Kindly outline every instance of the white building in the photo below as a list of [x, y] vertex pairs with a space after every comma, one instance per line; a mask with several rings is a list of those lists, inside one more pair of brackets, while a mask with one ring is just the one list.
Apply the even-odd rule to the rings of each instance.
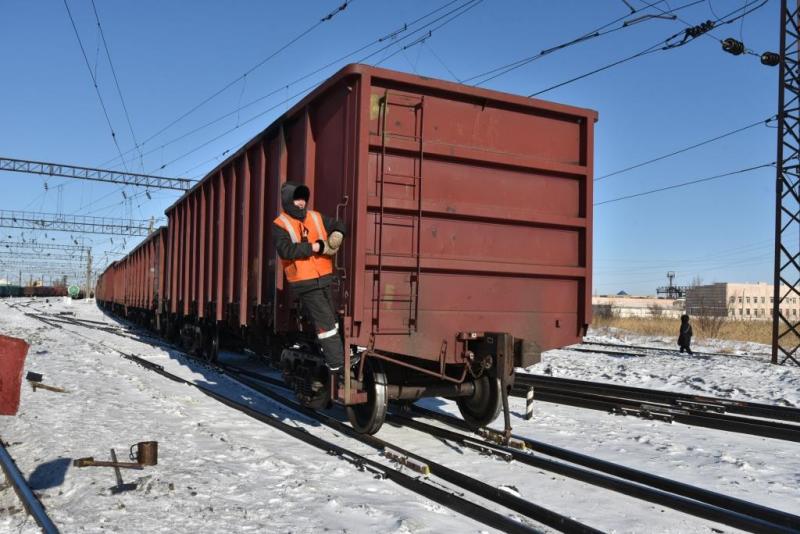
[[[690, 288], [687, 292], [686, 301], [686, 311], [691, 315], [703, 315], [726, 316], [732, 319], [743, 320], [771, 320], [774, 301], [774, 285], [762, 283], [718, 283]], [[800, 317], [800, 298], [784, 286], [780, 292], [785, 297], [781, 305], [782, 313], [789, 318], [794, 319]]]
[[592, 301], [594, 313], [599, 316], [607, 313], [617, 317], [664, 317], [679, 318], [684, 312], [684, 299], [661, 299], [650, 296], [636, 296], [624, 295], [604, 296], [593, 296]]

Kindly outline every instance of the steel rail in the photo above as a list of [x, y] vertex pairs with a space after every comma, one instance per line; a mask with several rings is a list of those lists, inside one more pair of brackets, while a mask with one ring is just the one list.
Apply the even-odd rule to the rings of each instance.
[[[776, 532], [792, 532], [800, 529], [800, 517], [714, 492], [580, 454], [526, 438], [514, 436], [536, 451], [613, 476], [602, 475], [550, 460], [535, 457], [511, 448], [485, 442], [483, 445], [503, 452], [526, 464], [545, 469], [627, 495], [670, 507], [682, 512], [753, 532], [761, 532], [765, 529]], [[226, 366], [217, 367], [228, 375], [235, 374], [240, 375], [236, 380], [288, 406], [330, 426], [329, 422], [317, 418], [331, 419], [336, 430], [345, 433], [352, 433], [356, 439], [364, 437], [340, 422], [289, 400], [243, 377], [249, 376], [259, 381], [286, 388], [283, 382], [269, 375]], [[463, 442], [469, 437], [394, 414], [390, 414], [390, 418], [401, 421], [408, 426], [444, 439]], [[421, 414], [439, 419], [452, 426], [468, 429], [464, 421], [420, 408], [413, 408]], [[372, 445], [377, 448], [389, 447], [430, 465], [430, 461], [384, 442]], [[69, 317], [68, 321], [80, 325], [81, 319]], [[381, 440], [368, 435], [371, 440]]]
[[[230, 407], [321, 450], [338, 456], [362, 469], [366, 469], [392, 481], [401, 486], [468, 517], [479, 521], [493, 528], [507, 532], [533, 533], [538, 531], [525, 524], [468, 500], [457, 493], [445, 490], [408, 475], [399, 470], [370, 459], [281, 421], [274, 416], [257, 410], [217, 393], [205, 386], [184, 379], [167, 371], [160, 365], [79, 334], [76, 334], [91, 342], [110, 349], [127, 359], [172, 381], [193, 387], [212, 398]], [[288, 407], [315, 419], [377, 449], [389, 448], [425, 463], [431, 468], [432, 473], [486, 499], [516, 511], [538, 521], [563, 532], [595, 534], [603, 532], [524, 500], [509, 493], [435, 463], [375, 437], [358, 434], [350, 427], [332, 418], [301, 406], [273, 392], [273, 398]], [[260, 392], [257, 384], [248, 385], [244, 379], [239, 382]], [[30, 312], [25, 314], [46, 323], [52, 324]]]
[[[800, 426], [771, 421], [766, 421], [742, 417], [676, 408], [667, 405], [651, 403], [640, 403], [635, 400], [560, 389], [556, 390], [539, 386], [536, 390], [535, 398], [541, 401], [628, 415], [636, 415], [650, 419], [659, 419], [669, 422], [674, 422], [732, 432], [788, 441], [800, 442]], [[511, 391], [514, 396], [524, 397], [526, 392], [525, 388], [517, 388]]]
[[[591, 345], [595, 346], [606, 347], [612, 349], [626, 349], [648, 351], [654, 351], [672, 354], [679, 353], [678, 349], [672, 349], [664, 347], [657, 347], [638, 345], [630, 345], [604, 342], [590, 341], [585, 341], [577, 345], [566, 347], [563, 349], [572, 350], [577, 350], [586, 351], [585, 346]], [[767, 359], [759, 359], [757, 355], [753, 354], [737, 355], [711, 352], [697, 351], [693, 351], [692, 356], [712, 357], [743, 358], [752, 359], [766, 363]], [[604, 352], [602, 351], [594, 351], [597, 352]], [[764, 356], [768, 356], [766, 353]]]
[[795, 408], [783, 406], [776, 406], [760, 403], [685, 393], [650, 389], [600, 382], [594, 382], [572, 379], [523, 373], [516, 373], [516, 382], [524, 386], [535, 386], [548, 387], [555, 389], [587, 392], [605, 395], [611, 395], [648, 402], [668, 404], [681, 408], [695, 404], [703, 405], [711, 409], [718, 408], [727, 412], [754, 417], [800, 422], [800, 408]]
[[59, 531], [47, 514], [44, 507], [30, 487], [11, 456], [6, 449], [1, 439], [0, 441], [0, 465], [6, 477], [7, 481], [11, 484], [26, 510], [35, 520], [45, 534], [57, 534]]
[[[542, 442], [514, 434], [513, 438], [522, 442], [533, 451], [639, 484], [648, 486], [692, 500], [707, 504], [713, 507], [758, 519], [764, 520], [789, 529], [800, 530], [800, 517], [792, 514], [674, 480], [666, 478]], [[444, 423], [461, 430], [471, 431], [470, 427], [461, 419], [415, 405], [411, 407], [412, 412]], [[515, 460], [519, 454], [524, 458], [530, 456], [515, 449], [487, 443], [488, 446], [494, 446], [514, 455]], [[536, 467], [547, 468], [544, 464]], [[724, 520], [714, 519], [726, 524]], [[730, 517], [738, 520], [736, 515]], [[711, 515], [706, 519], [713, 519]]]
[[[639, 499], [669, 507], [681, 512], [752, 532], [795, 532], [800, 530], [800, 517], [781, 511], [613, 463], [515, 435], [515, 439], [523, 442], [534, 451], [591, 469], [590, 471], [528, 454], [513, 448], [486, 441], [481, 442], [482, 446], [499, 451], [527, 465], [546, 470]], [[468, 440], [475, 441], [472, 437], [423, 423], [401, 414], [390, 413], [387, 419], [442, 439], [463, 443]], [[463, 420], [412, 405], [411, 411], [435, 419], [462, 430], [472, 431]], [[286, 385], [279, 379], [260, 373], [224, 365], [223, 369], [286, 389]], [[605, 473], [601, 475], [593, 471]]]
[[[351, 427], [332, 417], [304, 406], [277, 393], [229, 367], [224, 367], [225, 375], [231, 377], [254, 390], [347, 436], [380, 451], [388, 448], [427, 465], [433, 475], [495, 503], [515, 511], [529, 518], [563, 532], [601, 532], [568, 517], [540, 506], [433, 461], [383, 440], [375, 436], [358, 433]], [[281, 387], [286, 388], [286, 384], [280, 383]]]

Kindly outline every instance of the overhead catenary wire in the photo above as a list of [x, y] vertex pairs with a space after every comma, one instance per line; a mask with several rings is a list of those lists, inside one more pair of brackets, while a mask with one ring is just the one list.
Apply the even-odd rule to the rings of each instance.
[[[416, 30], [409, 30], [412, 26], [461, 0], [452, 0], [447, 3], [410, 22], [404, 23], [403, 27], [382, 36], [296, 79], [261, 96], [250, 102], [197, 127], [145, 153], [146, 155], [159, 150], [223, 120], [269, 97], [273, 96], [306, 79], [344, 61], [348, 58], [375, 45], [390, 41], [378, 49], [356, 60], [356, 63], [363, 63], [400, 42], [412, 38], [432, 25], [465, 8], [469, 9], [483, 0], [469, 0], [438, 17], [427, 22]], [[288, 97], [237, 126], [242, 126], [272, 110], [276, 109], [316, 87], [323, 80], [319, 80], [312, 85]], [[213, 141], [238, 129], [234, 127], [210, 141]], [[451, 19], [429, 31], [434, 31], [453, 20]], [[174, 160], [158, 167], [159, 171], [174, 162]], [[191, 168], [187, 173], [195, 169]]]
[[594, 206], [598, 206], [638, 197], [649, 195], [665, 191], [684, 187], [744, 173], [776, 165], [774, 161], [741, 169], [725, 173], [672, 185], [632, 194], [619, 197], [594, 203]]
[[330, 21], [339, 13], [345, 10], [354, 0], [346, 0], [335, 9], [324, 16], [271, 53], [260, 60], [248, 69], [241, 75], [232, 80], [213, 93], [203, 99], [191, 108], [174, 119], [144, 140], [142, 144], [146, 143], [159, 135], [184, 119], [221, 94], [241, 81], [295, 43], [312, 32], [326, 22]]
[[[657, 52], [669, 50], [681, 47], [695, 40], [701, 35], [694, 36], [690, 36], [685, 29], [628, 57], [613, 62], [580, 75], [528, 95], [532, 98], [553, 90], [575, 82], [646, 55]], [[767, 0], [756, 0], [747, 3], [743, 6], [730, 12], [714, 21], [714, 26], [728, 24], [732, 23], [762, 7], [769, 1]], [[683, 40], [675, 42], [681, 35], [685, 36]], [[755, 8], [749, 9], [753, 4], [758, 4]], [[723, 20], [729, 17], [731, 19]]]
[[[430, 21], [396, 41], [385, 46], [361, 58], [358, 62], [361, 63], [373, 56], [396, 45], [400, 41], [416, 37], [414, 44], [418, 44], [428, 37], [418, 35], [430, 26], [442, 21], [444, 21], [427, 31], [430, 33], [439, 30], [482, 2], [484, 0], [468, 0], [468, 1], [438, 17]], [[160, 166], [157, 170], [161, 170], [203, 148], [213, 142], [231, 133], [241, 127], [259, 118], [273, 110], [303, 95], [309, 91], [317, 87], [320, 81], [313, 84], [303, 89], [241, 123], [221, 133]], [[397, 49], [392, 55], [399, 53]]]
[[594, 181], [599, 181], [657, 162], [708, 144], [747, 130], [760, 125], [769, 125], [770, 122], [777, 120], [777, 115], [774, 115], [766, 119], [757, 121], [747, 125], [691, 145], [646, 161], [638, 163], [622, 169], [594, 178]]
[[[252, 106], [270, 97], [283, 92], [294, 85], [347, 60], [349, 58], [375, 45], [394, 40], [409, 31], [413, 26], [462, 0], [451, 0], [446, 3], [409, 22], [405, 22], [402, 27], [381, 35], [368, 43], [357, 48], [305, 74], [254, 99], [243, 105], [239, 105], [234, 109], [196, 127], [155, 147], [143, 153], [146, 156], [162, 150], [166, 147], [215, 124], [227, 118], [238, 114], [243, 110]], [[462, 6], [458, 6], [441, 17], [428, 22], [417, 30], [413, 30], [398, 39], [405, 39], [428, 27], [442, 18], [476, 0], [467, 0]], [[356, 60], [357, 63], [365, 62], [376, 54], [390, 47], [393, 43], [389, 43], [378, 50]], [[291, 101], [295, 96], [285, 98], [278, 104], [281, 105]], [[112, 163], [120, 158], [116, 157], [104, 162], [103, 167]], [[128, 154], [135, 149], [131, 149], [123, 154]], [[276, 105], [269, 109], [275, 109]], [[143, 144], [151, 139], [147, 139]]]
[[[623, 24], [615, 28], [607, 29], [608, 27], [620, 22], [634, 14], [654, 6], [663, 0], [657, 0], [637, 9], [634, 9], [630, 12], [567, 42], [545, 49], [536, 54], [495, 68], [463, 80], [464, 83], [479, 80], [473, 84], [478, 87], [489, 81], [520, 68], [553, 53], [587, 41], [631, 27], [631, 24]], [[706, 1], [704, 0], [695, 0], [689, 3], [670, 10], [670, 14]]]
[[[414, 46], [423, 44], [432, 37], [433, 33], [442, 27], [456, 19], [479, 5], [484, 0], [472, 0], [456, 9], [462, 10], [458, 12], [449, 19], [444, 21], [439, 25], [431, 29], [425, 34], [419, 37], [414, 41], [408, 44], [401, 46], [399, 46], [397, 50], [381, 59], [381, 60], [375, 63], [376, 66], [388, 60], [397, 54], [405, 51], [405, 50]], [[445, 18], [446, 15], [440, 18]]]
[[98, 86], [96, 77], [92, 69], [85, 50], [67, 1], [63, 0], [69, 18], [84, 59], [85, 63], [90, 75], [96, 93], [111, 133], [112, 138], [124, 167], [127, 173], [127, 167], [115, 131], [113, 127], [105, 104]]
[[104, 30], [101, 24], [94, 0], [91, 0], [92, 7], [95, 17], [98, 29], [109, 64], [112, 75], [124, 113], [130, 133], [136, 149], [139, 153], [141, 166], [143, 167], [142, 155], [140, 147], [135, 134], [129, 112], [124, 98], [116, 71], [110, 53]]

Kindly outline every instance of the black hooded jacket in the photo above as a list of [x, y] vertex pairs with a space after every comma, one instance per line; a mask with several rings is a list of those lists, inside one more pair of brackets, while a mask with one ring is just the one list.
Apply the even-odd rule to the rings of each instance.
[[691, 325], [689, 322], [689, 318], [686, 314], [681, 317], [681, 325], [679, 330], [678, 345], [682, 347], [687, 347], [690, 345], [692, 336], [693, 334]]
[[[311, 242], [293, 243], [289, 234], [286, 230], [273, 222], [272, 234], [276, 249], [280, 258], [286, 260], [293, 260], [309, 258], [314, 254]], [[306, 209], [299, 209], [292, 202], [297, 198], [303, 198], [308, 201], [310, 194], [309, 189], [304, 185], [297, 182], [288, 181], [281, 186], [281, 201], [283, 210], [291, 217], [300, 221], [304, 221], [307, 213]], [[338, 231], [346, 235], [346, 228], [343, 222], [320, 214], [327, 234]]]

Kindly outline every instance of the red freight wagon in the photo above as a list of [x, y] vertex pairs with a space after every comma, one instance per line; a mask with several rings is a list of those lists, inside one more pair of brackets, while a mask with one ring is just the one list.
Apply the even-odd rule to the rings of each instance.
[[152, 233], [139, 245], [124, 258], [110, 265], [98, 279], [96, 291], [96, 300], [104, 306], [125, 316], [132, 320], [157, 327], [162, 316], [160, 306], [165, 273], [164, 268], [166, 239], [167, 231], [165, 226]]
[[466, 420], [477, 427], [494, 420], [513, 382], [513, 368], [538, 362], [541, 351], [578, 342], [590, 321], [593, 143], [596, 112], [362, 65], [350, 65], [334, 75], [210, 173], [169, 209], [164, 324], [168, 331], [214, 358], [220, 334], [276, 359], [280, 355], [287, 380], [307, 400], [318, 401], [328, 390], [313, 389], [308, 369], [323, 363], [313, 350], [314, 336], [304, 337], [296, 302], [288, 292], [271, 237], [272, 220], [280, 213], [279, 189], [286, 180], [302, 182], [311, 189], [310, 208], [345, 221], [349, 233], [336, 259], [338, 282], [334, 287], [348, 360], [356, 351], [362, 355], [355, 376], [328, 380], [332, 397], [346, 405], [353, 427], [366, 433], [380, 428], [388, 400], [406, 400], [435, 395], [456, 398]]
[[95, 286], [95, 298], [97, 303], [104, 308], [110, 308], [111, 304], [113, 301], [113, 278], [116, 262], [112, 262], [97, 279]]

